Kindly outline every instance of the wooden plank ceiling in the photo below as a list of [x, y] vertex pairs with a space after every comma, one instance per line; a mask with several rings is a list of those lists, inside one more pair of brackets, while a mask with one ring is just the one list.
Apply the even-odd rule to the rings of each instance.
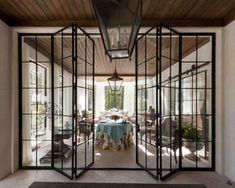
[[[78, 23], [81, 27], [97, 26], [94, 11], [90, 0], [0, 0], [0, 19], [1, 19], [11, 26], [65, 26], [74, 23]], [[142, 26], [152, 26], [155, 24], [160, 22], [172, 27], [177, 26], [223, 26], [235, 19], [235, 0], [143, 0], [143, 22]]]
[[[115, 67], [115, 63], [110, 63], [109, 58], [105, 56], [105, 52], [103, 47], [102, 40], [100, 37], [93, 38], [95, 45], [95, 75], [102, 77], [111, 76], [114, 71]], [[162, 55], [166, 58], [162, 58], [162, 71], [168, 68], [170, 64], [169, 57], [173, 58], [172, 63], [178, 62], [178, 37], [172, 38], [171, 56], [170, 53], [170, 41], [169, 37], [165, 37], [162, 41]], [[36, 41], [36, 37], [25, 37], [23, 41], [50, 59], [51, 55], [51, 39], [48, 37], [43, 37], [38, 36]], [[151, 38], [147, 38], [147, 51], [146, 58], [150, 59], [147, 64], [147, 72], [148, 76], [155, 75], [157, 71], [155, 66], [156, 58], [156, 43], [154, 37], [149, 37]], [[116, 61], [117, 72], [122, 76], [131, 77], [135, 77], [135, 58], [133, 57], [130, 62], [129, 59], [114, 60], [112, 61]], [[72, 46], [70, 37], [65, 37], [63, 41], [63, 59], [64, 67], [68, 72], [72, 72], [72, 63], [71, 52]], [[78, 58], [78, 75], [84, 76], [85, 65], [83, 60], [85, 59], [84, 38], [83, 36], [82, 38], [78, 38], [78, 52], [77, 50]], [[183, 37], [182, 56], [183, 58], [195, 51], [196, 41], [196, 37]], [[62, 50], [61, 37], [55, 39], [54, 50], [55, 58], [55, 62], [61, 66]], [[144, 60], [145, 56], [144, 52], [145, 52], [144, 40], [140, 40], [139, 44], [138, 55], [138, 62], [141, 64]], [[209, 37], [198, 37], [198, 48], [208, 43], [210, 39]], [[92, 48], [91, 43], [88, 42], [87, 55], [87, 60], [90, 64], [92, 61]], [[138, 71], [139, 71], [139, 75], [143, 75], [145, 69], [143, 65], [140, 65]], [[91, 66], [87, 65], [88, 74], [92, 74]], [[134, 56], [135, 53], [131, 54]]]

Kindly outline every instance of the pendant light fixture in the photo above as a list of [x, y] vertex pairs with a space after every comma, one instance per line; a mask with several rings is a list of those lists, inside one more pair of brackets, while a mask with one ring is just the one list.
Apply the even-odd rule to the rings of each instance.
[[91, 0], [94, 8], [100, 31], [103, 41], [106, 53], [111, 59], [122, 58], [130, 58], [133, 50], [134, 45], [141, 23], [142, 0]]
[[115, 93], [119, 91], [122, 85], [123, 79], [124, 78], [119, 77], [117, 72], [116, 71], [116, 60], [115, 63], [115, 70], [112, 76], [107, 79], [109, 84], [109, 86], [112, 92], [116, 92]]

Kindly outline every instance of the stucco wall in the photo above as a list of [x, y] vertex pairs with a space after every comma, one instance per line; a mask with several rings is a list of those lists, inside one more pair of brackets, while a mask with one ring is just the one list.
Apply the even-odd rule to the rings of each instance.
[[11, 173], [11, 168], [11, 117], [10, 119], [11, 110], [10, 112], [11, 106], [11, 48], [10, 50], [11, 44], [11, 29], [5, 24], [0, 20], [0, 179], [1, 179]]
[[223, 132], [222, 132], [224, 137], [223, 142], [223, 149], [222, 151], [224, 156], [223, 159], [224, 175], [231, 179], [235, 182], [235, 21], [230, 24], [224, 28], [224, 50], [223, 73], [223, 127]]

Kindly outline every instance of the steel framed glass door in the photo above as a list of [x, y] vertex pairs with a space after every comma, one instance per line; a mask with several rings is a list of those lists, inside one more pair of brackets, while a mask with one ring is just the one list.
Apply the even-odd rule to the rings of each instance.
[[75, 123], [75, 151], [75, 178], [83, 174], [83, 172], [93, 165], [94, 161], [94, 41], [90, 38], [88, 34], [83, 31], [80, 27], [76, 27], [75, 30], [75, 84], [74, 92], [75, 96], [75, 112], [76, 116]]
[[52, 88], [53, 104], [52, 112], [53, 116], [53, 145], [52, 149], [53, 153], [53, 166], [58, 171], [71, 179], [80, 175], [94, 163], [94, 81], [94, 41], [80, 28], [74, 25], [62, 29], [53, 35], [52, 41], [53, 63], [53, 84]]
[[195, 170], [215, 170], [215, 68], [215, 33], [180, 33], [170, 28], [161, 25], [157, 25], [138, 38], [136, 45], [136, 115], [137, 122], [136, 137], [136, 160], [139, 165], [157, 179], [163, 180], [175, 172], [180, 169]]
[[179, 83], [176, 85], [171, 84], [171, 79], [180, 76], [180, 37], [178, 33], [160, 25], [151, 29], [138, 39], [136, 45], [136, 86], [137, 122], [136, 151], [137, 163], [154, 177], [157, 179], [163, 179], [178, 169], [179, 169], [179, 148], [180, 141], [179, 136], [179, 124], [180, 119], [179, 98]]
[[[159, 174], [161, 181], [167, 177], [175, 172], [180, 168], [181, 158], [179, 157], [181, 154], [181, 135], [182, 131], [180, 122], [181, 118], [180, 114], [181, 110], [181, 95], [180, 91], [181, 83], [181, 37], [178, 32], [177, 32], [172, 29], [161, 26], [159, 28], [159, 46], [158, 77], [158, 89], [159, 87], [158, 97], [159, 105], [158, 103], [159, 110], [158, 114], [159, 138]], [[174, 82], [174, 80], [178, 80], [178, 82]]]
[[156, 107], [158, 102], [154, 96], [158, 95], [157, 79], [157, 72], [158, 52], [158, 39], [159, 41], [158, 28], [154, 27], [137, 40], [136, 45], [136, 109], [136, 123], [137, 127], [136, 136], [136, 159], [138, 164], [156, 178], [158, 178], [158, 152], [158, 126], [156, 122], [158, 110]]

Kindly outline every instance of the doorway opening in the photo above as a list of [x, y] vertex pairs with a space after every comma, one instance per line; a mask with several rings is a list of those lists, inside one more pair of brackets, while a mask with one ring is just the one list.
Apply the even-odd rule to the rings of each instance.
[[[96, 119], [98, 101], [97, 94], [99, 85], [96, 80], [96, 69], [100, 69], [96, 60], [95, 41], [89, 34], [77, 25], [71, 25], [52, 34], [19, 34], [19, 101], [20, 149], [19, 162], [20, 168], [54, 169], [72, 179], [81, 176], [86, 170], [93, 169], [145, 170], [155, 178], [163, 180], [178, 170], [215, 170], [215, 33], [180, 33], [170, 28], [161, 25], [157, 25], [138, 37], [132, 59], [135, 69], [132, 80], [134, 91], [134, 96], [128, 96], [134, 100], [134, 111], [127, 121], [132, 120], [133, 145], [129, 148], [123, 148], [119, 151], [97, 150], [97, 125], [102, 119]], [[102, 95], [106, 96], [110, 100], [114, 97], [119, 97], [119, 101], [125, 100], [125, 86], [118, 96], [111, 95], [105, 87]], [[123, 167], [119, 167], [120, 160], [127, 152], [129, 157], [124, 163]], [[113, 153], [118, 160], [114, 166], [112, 158]], [[100, 157], [108, 163], [98, 163]], [[107, 108], [113, 107], [111, 102], [107, 102]]]

